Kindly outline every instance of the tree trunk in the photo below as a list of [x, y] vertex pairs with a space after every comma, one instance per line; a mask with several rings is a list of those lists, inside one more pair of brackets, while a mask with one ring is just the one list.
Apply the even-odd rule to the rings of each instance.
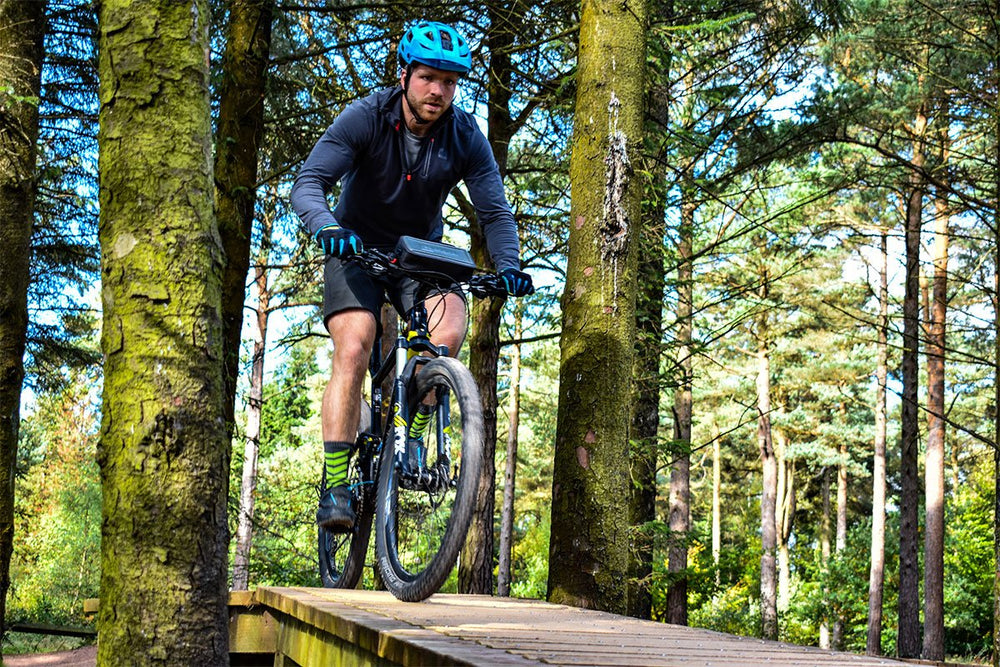
[[664, 234], [665, 180], [661, 172], [655, 170], [653, 178], [645, 187], [642, 228], [639, 233], [641, 245], [636, 313], [636, 335], [633, 374], [635, 385], [630, 456], [629, 464], [631, 480], [629, 509], [632, 543], [629, 553], [628, 614], [632, 617], [650, 619], [652, 614], [651, 578], [653, 570], [653, 535], [642, 527], [656, 519], [656, 480], [659, 440], [660, 363], [663, 351], [662, 336], [662, 315], [665, 284], [664, 257]]
[[[776, 558], [777, 536], [776, 526], [777, 466], [773, 447], [770, 416], [771, 408], [770, 381], [770, 349], [768, 315], [765, 311], [756, 317], [757, 362], [758, 362], [756, 383], [758, 418], [757, 438], [760, 451], [762, 468], [761, 519], [761, 618], [763, 638], [774, 640], [778, 639]], [[763, 266], [759, 291], [760, 302], [766, 302], [769, 296], [769, 271]]]
[[720, 436], [717, 429], [713, 429], [712, 475], [712, 557], [715, 570], [715, 579], [717, 587], [721, 582], [721, 575], [719, 568], [721, 553], [721, 450]]
[[[514, 344], [511, 356], [509, 426], [506, 453], [506, 459], [499, 544], [497, 594], [506, 598], [510, 594], [513, 539], [513, 526], [515, 511], [514, 505], [517, 461], [521, 368], [520, 344]], [[514, 339], [519, 340], [522, 335], [522, 323], [524, 307], [522, 301], [518, 301], [515, 308]]]
[[945, 358], [947, 298], [947, 279], [949, 243], [949, 208], [942, 195], [935, 198], [936, 216], [931, 309], [927, 347], [928, 406], [927, 427], [928, 431], [925, 464], [924, 622], [923, 655], [924, 660], [944, 660], [944, 546], [945, 524]]
[[830, 517], [831, 513], [829, 475], [829, 467], [824, 467], [822, 471], [822, 480], [821, 493], [822, 511], [820, 527], [820, 546], [821, 568], [824, 575], [823, 600], [823, 611], [819, 629], [819, 647], [823, 649], [830, 649], [829, 606], [829, 564], [831, 551], [830, 544]]
[[[666, 287], [665, 254], [665, 215], [668, 199], [665, 155], [671, 144], [661, 128], [667, 127], [670, 105], [670, 87], [664, 84], [654, 84], [646, 99], [644, 142], [646, 180], [644, 186], [640, 240], [639, 280], [636, 310], [636, 335], [633, 374], [635, 385], [629, 467], [632, 482], [630, 500], [631, 546], [629, 552], [628, 615], [638, 618], [652, 619], [652, 581], [655, 540], [652, 522], [656, 521], [657, 469], [661, 449], [660, 432], [661, 363], [665, 347], [663, 340], [663, 305]], [[672, 21], [672, 0], [649, 5], [659, 15], [653, 20]], [[668, 609], [676, 603], [668, 601]]]
[[695, 205], [689, 187], [682, 186], [681, 212], [678, 239], [677, 315], [676, 332], [678, 385], [674, 394], [674, 460], [671, 471], [669, 505], [669, 526], [671, 536], [667, 571], [671, 574], [671, 584], [667, 592], [667, 622], [687, 626], [687, 577], [683, 573], [687, 570], [688, 560], [687, 540], [690, 527], [690, 467], [693, 369], [692, 356], [693, 330], [693, 241]]
[[227, 4], [228, 20], [218, 86], [219, 106], [215, 144], [216, 152], [214, 171], [216, 194], [216, 213], [225, 256], [225, 267], [222, 280], [223, 354], [226, 385], [225, 416], [228, 427], [233, 428], [244, 306], [257, 187], [258, 155], [264, 131], [264, 100], [266, 89], [266, 72], [269, 56], [273, 7], [273, 0], [230, 0]]
[[[904, 324], [902, 362], [901, 448], [900, 471], [901, 477], [900, 508], [900, 548], [897, 651], [900, 657], [909, 658], [919, 657], [921, 650], [920, 624], [918, 507], [919, 503], [918, 454], [919, 426], [918, 422], [919, 348], [919, 254], [923, 191], [923, 178], [915, 169], [910, 176], [910, 194], [907, 202], [905, 228], [906, 272], [903, 311]], [[924, 162], [922, 133], [926, 125], [926, 118], [921, 111], [916, 120], [917, 137], [914, 141], [913, 162], [918, 169]]]
[[[835, 553], [838, 558], [842, 557], [846, 548], [847, 534], [847, 506], [848, 478], [847, 471], [849, 454], [846, 441], [842, 440], [840, 444], [837, 483], [837, 495]], [[831, 647], [835, 650], [844, 650], [844, 628], [845, 622], [842, 609], [838, 608], [834, 620]], [[840, 412], [841, 416], [846, 426], [846, 405], [841, 404]]]
[[190, 665], [228, 664], [227, 567], [228, 535], [226, 522], [229, 444], [225, 420], [221, 301], [223, 254], [213, 209], [211, 110], [209, 91], [209, 2], [178, 3], [168, 0], [108, 0], [99, 5], [100, 149], [100, 237], [102, 259], [104, 384], [101, 431], [98, 452], [103, 488], [103, 508], [98, 665], [172, 663]]
[[270, 290], [268, 284], [268, 259], [267, 240], [270, 235], [269, 224], [262, 234], [264, 241], [254, 283], [257, 299], [256, 319], [249, 394], [239, 505], [238, 524], [234, 557], [232, 590], [248, 590], [250, 554], [253, 536], [253, 523], [260, 439], [266, 343], [270, 310]]
[[[994, 97], [993, 120], [994, 161], [993, 168], [994, 206], [992, 227], [994, 250], [994, 289], [992, 294], [994, 315], [994, 482], [994, 563], [992, 657], [993, 667], [1000, 667], [1000, 96]], [[993, 71], [994, 75], [994, 86], [1000, 86], [1000, 35], [994, 27], [993, 40], [997, 47], [994, 51]]]
[[27, 297], [29, 281], [29, 257], [35, 197], [36, 146], [38, 134], [38, 100], [40, 93], [46, 3], [20, 0], [0, 0], [0, 151], [0, 247], [4, 248], [4, 258], [0, 265], [0, 481], [0, 629], [0, 637], [4, 636], [5, 626], [6, 595], [10, 585], [9, 571], [14, 538], [14, 484], [20, 420], [21, 391], [24, 375], [23, 360], [28, 322]]
[[786, 456], [787, 438], [783, 430], [772, 427], [772, 431], [778, 470], [776, 501], [776, 526], [778, 546], [778, 593], [777, 602], [779, 613], [787, 612], [790, 600], [790, 566], [789, 543], [793, 525], [796, 501], [794, 479], [794, 461], [789, 461]]
[[634, 357], [636, 281], [641, 188], [631, 172], [642, 131], [643, 89], [647, 8], [644, 0], [585, 0], [582, 4], [574, 133], [570, 172], [572, 192], [569, 249], [563, 307], [559, 400], [553, 476], [553, 492], [548, 587], [549, 601], [622, 613], [627, 610], [628, 546], [628, 455]]
[[[994, 217], [992, 230], [994, 247], [994, 290], [992, 295], [994, 315], [994, 477], [994, 553], [993, 622], [993, 643], [992, 662], [995, 667], [1000, 667], [1000, 95], [995, 100], [993, 124], [994, 156], [993, 174], [994, 180]], [[1000, 47], [994, 54], [994, 67], [995, 85], [1000, 86]], [[1000, 35], [994, 35], [995, 43], [1000, 43]]]
[[[499, 319], [503, 302], [492, 299], [475, 299], [472, 309], [472, 321], [469, 340], [469, 367], [480, 389], [484, 422], [484, 442], [483, 459], [474, 514], [459, 561], [458, 584], [459, 592], [469, 594], [493, 594], [495, 483], [495, 462], [497, 399], [497, 366], [499, 354]], [[472, 236], [472, 255], [481, 267], [488, 261], [484, 237], [476, 224]]]
[[[493, 592], [496, 421], [497, 407], [497, 366], [499, 355], [499, 326], [503, 303], [494, 299], [477, 300], [473, 303], [469, 345], [471, 371], [481, 394], [484, 420], [484, 452], [476, 507], [459, 563], [458, 585], [460, 593], [489, 594]], [[488, 138], [502, 177], [506, 174], [509, 141], [514, 132], [509, 110], [511, 73], [510, 50], [513, 43], [512, 20], [512, 5], [501, 6], [491, 3], [486, 7], [491, 20], [487, 35], [491, 57], [487, 87], [489, 100], [488, 115]], [[480, 266], [491, 266], [484, 235], [477, 222], [472, 220], [471, 246], [473, 257]]]
[[877, 348], [875, 422], [873, 478], [872, 527], [871, 539], [868, 620], [866, 651], [869, 655], [882, 655], [881, 641], [883, 602], [885, 547], [886, 497], [886, 448], [887, 428], [886, 405], [886, 383], [888, 375], [888, 347], [887, 342], [888, 320], [888, 264], [887, 231], [883, 229], [881, 237], [881, 255], [879, 301], [879, 314]]

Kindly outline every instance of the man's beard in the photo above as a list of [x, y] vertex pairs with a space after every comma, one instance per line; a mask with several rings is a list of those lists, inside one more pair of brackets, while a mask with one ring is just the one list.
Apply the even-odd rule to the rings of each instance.
[[[419, 104], [415, 102], [410, 91], [408, 89], [405, 95], [407, 104], [414, 119], [418, 125], [426, 125], [432, 123], [432, 120], [422, 117], [419, 112], [418, 109]], [[438, 104], [443, 110], [444, 106], [443, 102]]]

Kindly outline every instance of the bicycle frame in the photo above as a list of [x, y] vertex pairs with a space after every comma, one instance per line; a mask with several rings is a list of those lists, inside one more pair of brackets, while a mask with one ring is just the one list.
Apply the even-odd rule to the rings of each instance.
[[[370, 405], [362, 409], [371, 420], [361, 420], [352, 472], [352, 501], [358, 514], [351, 531], [331, 531], [321, 526], [318, 531], [320, 572], [325, 587], [348, 587], [356, 585], [362, 573], [374, 518], [376, 563], [389, 589], [400, 599], [418, 602], [439, 589], [452, 569], [472, 517], [483, 448], [483, 420], [477, 387], [467, 368], [430, 340], [429, 316], [425, 297], [459, 288], [475, 297], [506, 297], [506, 286], [497, 274], [469, 273], [473, 265], [428, 242], [404, 244], [402, 238], [394, 254], [371, 248], [351, 259], [372, 277], [409, 278], [421, 284], [416, 305], [407, 313], [390, 351], [382, 351], [389, 332], [379, 333], [369, 357]], [[419, 439], [408, 438], [413, 409], [430, 404], [437, 406], [430, 420], [435, 430]], [[409, 552], [414, 536], [422, 542], [429, 536], [428, 551], [413, 561]], [[417, 523], [399, 522], [402, 506]], [[453, 434], [451, 419], [461, 420]], [[384, 386], [394, 372], [391, 386]], [[437, 449], [426, 451], [425, 443]]]
[[[390, 356], [382, 360], [381, 349], [381, 335], [376, 338], [369, 361], [369, 374], [371, 378], [371, 432], [360, 434], [364, 446], [360, 449], [375, 453], [381, 451], [381, 447], [391, 440], [394, 453], [394, 464], [400, 472], [400, 478], [410, 485], [433, 485], [435, 477], [422, 467], [422, 457], [417, 456], [418, 467], [415, 471], [410, 463], [407, 427], [410, 417], [406, 391], [411, 379], [421, 366], [434, 358], [449, 355], [447, 346], [436, 346], [430, 341], [427, 312], [423, 301], [419, 301], [412, 309], [407, 318], [405, 335], [398, 335]], [[437, 435], [439, 457], [447, 457], [446, 445], [450, 429], [447, 396], [443, 396], [438, 406]], [[391, 372], [395, 372], [390, 407], [391, 438], [383, 420], [383, 384]], [[372, 457], [371, 480], [376, 479], [378, 455]]]

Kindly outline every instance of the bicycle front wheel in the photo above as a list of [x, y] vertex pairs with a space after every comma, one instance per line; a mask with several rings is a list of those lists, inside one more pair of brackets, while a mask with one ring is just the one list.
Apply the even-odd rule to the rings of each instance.
[[414, 415], [425, 397], [432, 397], [435, 408], [420, 451], [411, 446], [409, 456], [416, 474], [406, 475], [395, 465], [392, 447], [384, 447], [378, 482], [376, 522], [376, 542], [379, 570], [386, 587], [398, 598], [405, 601], [420, 601], [438, 591], [452, 572], [464, 542], [476, 501], [483, 446], [483, 419], [479, 394], [470, 372], [456, 359], [442, 357], [427, 362], [411, 383], [407, 395], [410, 415]]

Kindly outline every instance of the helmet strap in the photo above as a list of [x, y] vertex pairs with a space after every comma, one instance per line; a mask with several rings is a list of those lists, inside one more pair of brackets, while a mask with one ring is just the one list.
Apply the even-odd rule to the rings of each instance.
[[411, 116], [413, 117], [415, 123], [419, 125], [425, 125], [430, 123], [431, 121], [421, 117], [417, 112], [410, 104], [408, 99], [408, 95], [413, 68], [412, 63], [406, 65], [404, 76], [404, 83], [403, 87], [404, 95], [403, 103], [409, 108]]

